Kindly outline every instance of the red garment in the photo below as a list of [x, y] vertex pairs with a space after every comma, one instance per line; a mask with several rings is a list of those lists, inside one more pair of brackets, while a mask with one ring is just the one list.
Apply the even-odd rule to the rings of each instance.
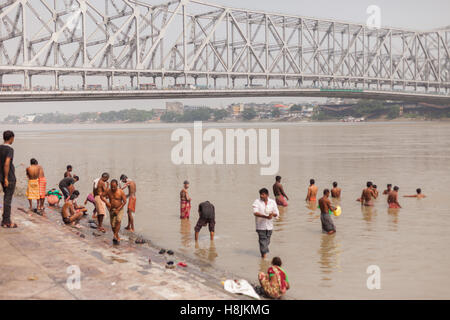
[[280, 195], [276, 197], [276, 201], [277, 205], [285, 207], [289, 206], [288, 205], [288, 204], [284, 196], [282, 195]]
[[271, 277], [271, 275], [277, 276], [280, 287], [280, 291], [284, 294], [287, 290], [286, 274], [285, 273], [282, 269], [276, 266], [273, 266], [268, 269], [268, 273]]
[[180, 203], [180, 218], [183, 219], [188, 219], [190, 215], [191, 206], [191, 202], [186, 200], [181, 200]]
[[389, 208], [392, 209], [399, 209], [400, 207], [398, 204], [394, 203], [389, 203]]

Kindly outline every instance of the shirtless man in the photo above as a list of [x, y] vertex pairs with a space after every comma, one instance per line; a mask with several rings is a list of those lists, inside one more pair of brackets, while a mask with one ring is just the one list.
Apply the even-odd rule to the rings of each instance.
[[127, 202], [126, 196], [123, 190], [118, 187], [118, 180], [112, 180], [110, 187], [105, 194], [102, 195], [101, 198], [106, 204], [107, 208], [109, 209], [111, 226], [114, 234], [113, 243], [116, 244], [120, 244], [120, 240], [119, 233], [121, 225], [121, 221], [123, 216], [123, 209]]
[[375, 194], [372, 187], [373, 186], [372, 182], [367, 182], [367, 188], [365, 188], [362, 192], [361, 198], [357, 200], [361, 201], [361, 205], [368, 206], [374, 206], [373, 201], [373, 199], [376, 199], [376, 195]]
[[72, 169], [73, 171], [72, 165], [68, 165], [66, 168], [67, 170], [64, 174], [64, 178], [71, 177], [72, 177]]
[[387, 189], [383, 191], [383, 195], [388, 195], [392, 190], [392, 184], [388, 184], [387, 187]]
[[39, 182], [39, 177], [40, 169], [37, 160], [33, 158], [33, 159], [30, 160], [30, 166], [26, 169], [26, 173], [29, 181], [28, 180], [28, 185], [26, 193], [30, 205], [29, 210], [31, 211], [33, 210], [33, 206], [32, 204], [33, 200], [37, 200], [37, 207], [36, 211], [40, 209], [40, 205]]
[[126, 228], [125, 229], [131, 231], [129, 232], [133, 232], [135, 231], [134, 224], [134, 216], [136, 209], [136, 183], [125, 175], [121, 175], [120, 179], [122, 183], [126, 184], [124, 185], [123, 189], [128, 188], [128, 193], [127, 197], [129, 198], [128, 203], [128, 208], [127, 212], [128, 216], [128, 224]]
[[285, 193], [283, 187], [281, 183], [281, 176], [278, 176], [277, 175], [275, 184], [273, 186], [273, 190], [275, 198], [277, 205], [285, 207], [289, 206], [288, 205], [287, 201], [289, 200], [288, 196]]
[[45, 210], [45, 206], [44, 206], [47, 193], [46, 189], [47, 185], [47, 181], [45, 175], [44, 170], [42, 166], [38, 164], [39, 170], [39, 181], [40, 199], [39, 203], [40, 205], [40, 210], [38, 207], [38, 210], [44, 211]]
[[406, 195], [403, 197], [410, 198], [416, 198], [421, 199], [426, 198], [426, 195], [422, 194], [422, 190], [419, 188], [416, 190], [417, 194], [415, 195]]
[[316, 202], [317, 199], [316, 199], [318, 191], [318, 187], [315, 185], [315, 181], [316, 180], [312, 179], [310, 181], [310, 186], [309, 186], [306, 198], [306, 201], [311, 203], [312, 202]]
[[324, 195], [323, 197], [319, 199], [319, 205], [321, 212], [321, 214], [322, 232], [326, 233], [330, 235], [336, 232], [336, 229], [329, 213], [330, 210], [335, 212], [336, 208], [332, 206], [330, 201], [329, 198], [330, 191], [326, 188], [323, 193]]
[[97, 215], [97, 219], [98, 223], [97, 229], [101, 232], [105, 233], [106, 231], [102, 225], [104, 217], [106, 213], [106, 206], [102, 196], [106, 193], [108, 189], [108, 185], [107, 181], [109, 180], [109, 173], [103, 173], [101, 178], [95, 180], [93, 187], [93, 191], [95, 202], [95, 206]]
[[78, 210], [74, 207], [74, 203], [75, 199], [79, 196], [79, 194], [78, 190], [75, 190], [69, 198], [64, 204], [61, 211], [61, 215], [64, 223], [67, 225], [74, 225], [79, 222], [79, 221], [83, 216], [83, 212]]
[[333, 182], [333, 188], [331, 190], [331, 194], [332, 198], [339, 199], [340, 199], [341, 195], [341, 188], [338, 188], [338, 184], [337, 182]]
[[398, 201], [398, 195], [399, 187], [397, 186], [395, 186], [393, 190], [393, 191], [390, 192], [388, 196], [387, 201], [388, 204], [390, 209], [397, 209], [401, 208], [401, 206]]
[[379, 192], [377, 188], [377, 185], [373, 185], [372, 187], [375, 197], [375, 199], [377, 199], [379, 195]]

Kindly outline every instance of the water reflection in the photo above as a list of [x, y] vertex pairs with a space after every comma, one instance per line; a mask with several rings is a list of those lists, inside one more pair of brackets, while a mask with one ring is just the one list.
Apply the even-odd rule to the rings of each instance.
[[319, 262], [321, 273], [323, 274], [322, 281], [328, 281], [332, 280], [331, 274], [333, 273], [333, 269], [340, 270], [340, 263], [339, 258], [341, 251], [340, 247], [340, 243], [336, 241], [336, 234], [330, 235], [322, 234], [319, 252]]
[[218, 255], [214, 241], [210, 241], [209, 246], [204, 246], [199, 243], [201, 242], [196, 242], [195, 245], [195, 253], [199, 258], [207, 260], [213, 263], [218, 256]]
[[190, 248], [191, 247], [193, 235], [191, 233], [191, 224], [190, 220], [181, 220], [180, 223], [180, 229], [181, 241], [181, 245], [186, 248]]
[[363, 216], [363, 220], [365, 220], [366, 221], [369, 228], [367, 229], [370, 230], [371, 230], [372, 223], [374, 220], [375, 215], [376, 217], [376, 211], [375, 207], [371, 206], [366, 206], [362, 205], [361, 207], [361, 211]]
[[390, 230], [393, 231], [398, 231], [399, 213], [400, 209], [396, 208], [388, 208], [389, 224]]

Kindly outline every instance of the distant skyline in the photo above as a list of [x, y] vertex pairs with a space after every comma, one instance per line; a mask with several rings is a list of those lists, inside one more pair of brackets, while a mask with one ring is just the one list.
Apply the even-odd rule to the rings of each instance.
[[[426, 31], [450, 25], [450, 0], [431, 0], [427, 1], [413, 0], [340, 0], [317, 0], [313, 1], [299, 0], [248, 0], [244, 1], [238, 0], [204, 0], [207, 2], [240, 8], [319, 18], [333, 19], [365, 24], [368, 16], [366, 10], [371, 5], [378, 5], [381, 10], [381, 22], [382, 26], [412, 29]], [[167, 100], [122, 100], [118, 101], [100, 101], [82, 102], [78, 101], [68, 102], [38, 102], [16, 103], [0, 103], [0, 120], [9, 115], [21, 115], [34, 112], [45, 113], [49, 112], [74, 113], [89, 111], [104, 111], [131, 108], [147, 109], [164, 107]], [[280, 101], [297, 103], [304, 101], [321, 101], [321, 99], [313, 98], [309, 99], [301, 98], [231, 98], [227, 99], [176, 99], [184, 104], [199, 105], [209, 105], [213, 107], [225, 106], [233, 102], [240, 102], [247, 103], [253, 101], [257, 102]], [[156, 4], [167, 2], [163, 0], [143, 0], [149, 3]]]

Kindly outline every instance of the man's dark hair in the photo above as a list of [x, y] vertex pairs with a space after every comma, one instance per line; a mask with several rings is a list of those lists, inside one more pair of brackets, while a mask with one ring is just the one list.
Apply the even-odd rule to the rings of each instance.
[[372, 186], [374, 184], [372, 182], [368, 181], [366, 185], [367, 185], [368, 188]]
[[73, 165], [67, 165], [67, 170], [73, 169], [72, 166]]
[[3, 138], [5, 142], [10, 140], [11, 138], [15, 137], [14, 133], [12, 131], [8, 130], [6, 131], [4, 131], [3, 134]]
[[323, 192], [324, 195], [326, 195], [330, 193], [329, 189], [325, 189]]
[[392, 188], [392, 184], [388, 184], [387, 186], [388, 188]]
[[281, 258], [278, 257], [274, 257], [272, 260], [272, 265], [276, 266], [281, 267], [282, 263]]
[[373, 185], [373, 188], [376, 189], [377, 189], [377, 185]]
[[118, 181], [116, 179], [112, 179], [114, 180], [111, 180], [111, 185], [114, 183], [118, 185]]
[[108, 180], [110, 176], [108, 172], [107, 174], [106, 172], [102, 174], [102, 178], [108, 178]]
[[269, 195], [269, 193], [268, 189], [264, 188], [263, 187], [260, 191], [259, 189], [259, 193], [260, 195], [264, 194]]
[[38, 161], [36, 159], [32, 158], [30, 161], [30, 164], [33, 165], [38, 165]]
[[281, 181], [281, 176], [276, 176], [276, 181], [279, 182]]
[[396, 185], [394, 188], [394, 191], [398, 191], [399, 189], [398, 185], [397, 187]]
[[73, 178], [74, 180], [79, 181], [79, 177], [75, 175]]
[[126, 179], [128, 179], [128, 177], [124, 174], [123, 173], [120, 177], [121, 182], [122, 181]]
[[77, 198], [80, 194], [78, 190], [75, 190], [70, 197], [70, 200], [73, 200]]
[[421, 194], [422, 192], [421, 188], [419, 188], [416, 190], [417, 194]]
[[337, 182], [333, 182], [333, 187], [335, 187], [335, 189], [338, 185], [338, 183]]
[[314, 179], [310, 179], [310, 183], [311, 185], [315, 184], [315, 180]]

